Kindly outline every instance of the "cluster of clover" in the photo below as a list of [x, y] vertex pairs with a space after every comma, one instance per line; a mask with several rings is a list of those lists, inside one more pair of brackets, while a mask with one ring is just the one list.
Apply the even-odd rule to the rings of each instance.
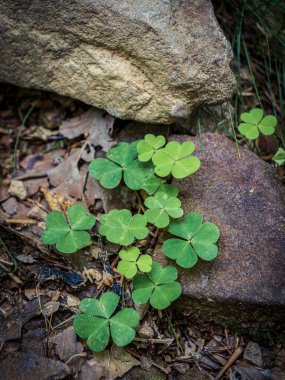
[[[174, 266], [164, 266], [152, 261], [152, 257], [146, 253], [142, 253], [136, 245], [131, 246], [137, 240], [145, 239], [149, 233], [148, 224], [153, 225], [159, 229], [168, 227], [168, 231], [175, 236], [164, 241], [162, 249], [165, 255], [184, 268], [194, 267], [199, 258], [208, 261], [214, 259], [218, 252], [217, 241], [219, 237], [219, 228], [214, 224], [209, 222], [203, 223], [203, 216], [197, 212], [191, 212], [181, 219], [184, 213], [178, 196], [179, 192], [178, 186], [165, 182], [173, 177], [179, 179], [189, 176], [199, 169], [201, 160], [191, 155], [196, 147], [190, 140], [181, 144], [175, 141], [166, 143], [164, 137], [147, 134], [144, 139], [130, 143], [122, 142], [108, 151], [105, 158], [97, 158], [90, 163], [89, 170], [91, 175], [100, 182], [104, 188], [113, 189], [123, 181], [128, 188], [135, 191], [144, 190], [144, 204], [147, 211], [133, 215], [128, 209], [114, 210], [100, 216], [99, 233], [110, 242], [126, 247], [119, 252], [118, 272], [133, 282], [132, 298], [135, 304], [140, 305], [149, 302], [151, 306], [157, 309], [165, 309], [181, 295], [181, 285], [177, 282], [178, 272]], [[113, 315], [119, 303], [119, 296], [112, 292], [107, 292], [98, 300], [91, 298], [83, 299], [79, 306], [82, 313], [74, 318], [74, 328], [79, 337], [86, 339], [90, 349], [97, 352], [104, 350], [108, 344], [111, 335], [114, 343], [119, 346], [125, 346], [133, 340], [140, 317], [134, 308], [124, 308]], [[90, 244], [91, 238], [88, 232], [95, 224], [96, 218], [79, 205], [72, 205], [67, 212], [67, 219], [60, 211], [53, 211], [46, 217], [46, 228], [41, 239], [47, 244], [54, 244], [58, 251], [64, 253], [73, 253]]]
[[[249, 112], [242, 113], [240, 116], [241, 121], [242, 121], [238, 127], [239, 132], [249, 140], [254, 140], [258, 138], [261, 133], [266, 136], [274, 134], [275, 128], [277, 125], [277, 121], [276, 117], [272, 115], [268, 115], [264, 116], [263, 110], [258, 108], [254, 108]], [[283, 148], [279, 147], [273, 159], [278, 165], [285, 165], [285, 151]]]

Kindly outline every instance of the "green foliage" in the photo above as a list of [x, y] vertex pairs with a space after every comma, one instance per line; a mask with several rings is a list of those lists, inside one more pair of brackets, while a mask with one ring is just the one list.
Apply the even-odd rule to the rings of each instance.
[[152, 175], [144, 181], [141, 188], [147, 192], [150, 195], [154, 194], [160, 187], [163, 183], [163, 180], [162, 180], [155, 175]]
[[148, 222], [154, 224], [156, 227], [161, 228], [167, 227], [170, 221], [169, 216], [173, 218], [178, 218], [183, 215], [183, 211], [181, 207], [181, 202], [178, 198], [169, 196], [164, 191], [159, 191], [153, 196], [146, 198], [145, 204], [148, 209], [145, 213], [145, 215], [147, 218]]
[[191, 212], [190, 214], [186, 215], [183, 221], [172, 221], [168, 230], [174, 235], [183, 239], [172, 238], [165, 241], [163, 245], [162, 249], [166, 256], [176, 261], [177, 264], [184, 268], [194, 267], [198, 260], [198, 256], [202, 259], [208, 261], [212, 260], [218, 255], [218, 247], [216, 244], [219, 237], [219, 229], [215, 224], [207, 222], [202, 225], [203, 219], [201, 214], [197, 212]]
[[150, 300], [150, 304], [157, 309], [165, 309], [175, 300], [181, 295], [181, 287], [179, 283], [175, 281], [177, 279], [178, 273], [177, 269], [173, 266], [169, 266], [163, 267], [161, 264], [153, 262], [152, 266], [152, 270], [145, 275], [143, 274], [139, 274], [134, 277], [134, 290], [132, 294], [132, 297], [135, 303], [139, 304], [143, 304]]
[[79, 308], [82, 312], [82, 314], [76, 316], [73, 323], [74, 329], [77, 335], [83, 339], [87, 339], [87, 345], [92, 351], [99, 352], [105, 349], [109, 342], [110, 334], [115, 344], [120, 347], [125, 346], [133, 340], [135, 336], [135, 329], [139, 322], [139, 315], [133, 308], [126, 308], [120, 311], [111, 317], [118, 306], [119, 300], [119, 296], [111, 292], [107, 292], [101, 296], [100, 301], [93, 298], [89, 298], [83, 299], [80, 303]]
[[273, 158], [274, 161], [279, 165], [284, 165], [285, 163], [285, 150], [283, 148], [279, 148], [274, 157]]
[[152, 158], [153, 163], [155, 167], [155, 173], [161, 177], [165, 177], [171, 174], [176, 178], [183, 178], [192, 174], [198, 170], [200, 166], [200, 160], [196, 157], [190, 156], [194, 150], [195, 146], [192, 142], [188, 141], [181, 144], [175, 141], [173, 141], [168, 143], [165, 147], [155, 152]]
[[[181, 144], [175, 141], [165, 144], [165, 137], [148, 134], [144, 140], [127, 143], [120, 143], [108, 151], [105, 158], [98, 158], [92, 161], [89, 166], [90, 174], [101, 183], [104, 188], [111, 189], [117, 187], [123, 179], [126, 185], [133, 190], [144, 190], [150, 195], [143, 201], [147, 209], [143, 214], [134, 215], [127, 209], [119, 210], [115, 209], [100, 216], [99, 234], [111, 242], [126, 247], [134, 243], [135, 239], [141, 240], [153, 233], [147, 229], [147, 222], [159, 228], [169, 227], [169, 232], [177, 236], [164, 242], [163, 252], [185, 269], [195, 265], [199, 257], [205, 260], [212, 260], [218, 253], [217, 241], [219, 237], [219, 229], [212, 223], [203, 223], [203, 218], [199, 213], [193, 212], [189, 214], [181, 221], [170, 221], [171, 218], [180, 218], [183, 214], [181, 202], [178, 198], [179, 188], [175, 185], [167, 183], [169, 179], [158, 178], [171, 175], [176, 178], [183, 178], [192, 174], [200, 167], [200, 159], [191, 155], [196, 147], [189, 140]], [[92, 351], [99, 352], [106, 348], [111, 337], [116, 345], [125, 346], [133, 340], [139, 320], [138, 314], [134, 309], [126, 308], [114, 314], [119, 302], [119, 296], [110, 291], [101, 296], [100, 300], [89, 298], [82, 300], [79, 307], [82, 313], [74, 318], [74, 331], [82, 338], [87, 340], [87, 345]], [[181, 285], [177, 282], [178, 272], [174, 266], [163, 267], [161, 264], [153, 262], [150, 255], [141, 253], [138, 247], [134, 246], [119, 251], [118, 272], [128, 279], [133, 279], [133, 301], [138, 304], [149, 302], [155, 309], [165, 309], [181, 295]], [[46, 244], [56, 244], [56, 248], [62, 253], [73, 253], [89, 244], [91, 240], [87, 231], [95, 225], [95, 217], [87, 213], [82, 206], [75, 205], [69, 208], [66, 219], [60, 211], [51, 211], [46, 220], [46, 229], [41, 237]], [[258, 124], [259, 129], [269, 128], [273, 121], [265, 117]], [[145, 192], [138, 194], [139, 212], [144, 209], [140, 197], [145, 197]], [[152, 247], [152, 239], [144, 241], [147, 247]], [[278, 151], [276, 155], [277, 160], [280, 159], [280, 153], [285, 153]], [[247, 123], [251, 120], [247, 116]]]
[[144, 140], [140, 141], [137, 146], [138, 155], [138, 159], [143, 162], [146, 162], [150, 160], [153, 156], [153, 155], [157, 150], [165, 145], [165, 140], [164, 136], [160, 135], [159, 136], [155, 136], [152, 134], [149, 134], [145, 135]]
[[161, 191], [167, 194], [168, 197], [177, 197], [179, 193], [179, 189], [177, 185], [171, 184], [161, 184], [157, 191]]
[[142, 185], [146, 179], [153, 175], [153, 168], [151, 163], [142, 163], [137, 158], [137, 148], [138, 140], [130, 144], [123, 142], [112, 148], [108, 151], [105, 158], [98, 158], [92, 161], [89, 166], [89, 172], [95, 179], [99, 180], [101, 185], [105, 188], [110, 189], [117, 187], [120, 183], [123, 177], [126, 186], [133, 190], [138, 190], [142, 188]]
[[276, 117], [272, 115], [268, 115], [263, 118], [264, 114], [263, 109], [255, 108], [248, 112], [242, 113], [240, 117], [242, 122], [238, 127], [239, 132], [243, 135], [250, 140], [255, 139], [259, 137], [260, 132], [265, 135], [271, 135], [274, 133], [276, 125], [277, 125], [277, 121]]
[[118, 264], [118, 270], [120, 274], [124, 275], [128, 279], [132, 278], [136, 275], [138, 270], [145, 273], [150, 272], [152, 267], [152, 260], [151, 256], [146, 254], [140, 255], [140, 250], [136, 247], [132, 247], [127, 250], [121, 250], [119, 254], [121, 260]]
[[123, 246], [127, 246], [132, 244], [135, 239], [144, 239], [148, 234], [147, 223], [147, 219], [145, 215], [141, 215], [139, 214], [132, 216], [132, 213], [128, 210], [125, 209], [121, 210], [112, 210], [107, 214], [101, 215], [100, 220], [100, 227], [99, 232], [102, 236], [106, 236], [107, 240], [111, 242], [119, 244]]
[[81, 205], [73, 205], [67, 211], [68, 223], [61, 212], [55, 210], [50, 213], [45, 220], [46, 228], [42, 235], [42, 239], [45, 244], [56, 244], [56, 248], [59, 252], [66, 253], [73, 253], [88, 245], [91, 241], [89, 233], [85, 231], [91, 229], [94, 225], [96, 220], [94, 216], [87, 213], [87, 212]]

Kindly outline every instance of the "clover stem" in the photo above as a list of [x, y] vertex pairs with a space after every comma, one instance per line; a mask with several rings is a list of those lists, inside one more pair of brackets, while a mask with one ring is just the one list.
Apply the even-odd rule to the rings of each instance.
[[124, 309], [125, 306], [125, 277], [122, 277], [122, 303]]
[[165, 313], [171, 329], [176, 341], [178, 347], [183, 355], [185, 355], [185, 354], [184, 350], [181, 344], [174, 328], [170, 318], [168, 314], [168, 312], [169, 311], [165, 310]]
[[153, 233], [153, 232], [149, 230], [149, 233], [151, 236], [156, 238], [157, 236], [157, 230], [156, 233]]
[[138, 202], [138, 214], [140, 214], [141, 210], [144, 214], [145, 210], [145, 209], [141, 200], [141, 199], [140, 195], [138, 191], [136, 191], [136, 194]]

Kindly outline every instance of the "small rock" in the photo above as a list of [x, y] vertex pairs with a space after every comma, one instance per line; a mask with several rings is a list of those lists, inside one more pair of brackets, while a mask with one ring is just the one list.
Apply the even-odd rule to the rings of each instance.
[[244, 361], [245, 361], [258, 367], [262, 367], [263, 365], [262, 352], [260, 347], [257, 343], [250, 341], [247, 345], [244, 351], [243, 357]]
[[23, 263], [28, 264], [32, 264], [36, 262], [32, 256], [23, 254], [17, 255], [17, 260]]
[[72, 357], [73, 356], [82, 353], [84, 349], [83, 345], [79, 342], [77, 342], [77, 340], [76, 335], [72, 326], [71, 326], [59, 334], [52, 338], [52, 342], [55, 346], [55, 352], [59, 357], [61, 360], [66, 361]]
[[81, 300], [77, 297], [71, 294], [68, 294], [66, 300], [66, 305], [69, 307], [75, 307], [79, 305], [80, 301]]
[[150, 339], [154, 337], [154, 331], [150, 324], [148, 320], [147, 320], [143, 322], [143, 323], [139, 328], [137, 332], [139, 337], [147, 339]]
[[185, 363], [177, 363], [179, 362], [172, 364], [172, 368], [173, 368], [179, 372], [179, 373], [183, 375], [186, 374], [190, 367], [189, 364]]
[[27, 190], [23, 182], [21, 181], [16, 180], [12, 180], [9, 188], [8, 191], [10, 194], [15, 196], [21, 200], [24, 200], [27, 196], [28, 195]]
[[21, 353], [17, 352], [3, 360], [0, 360], [0, 366], [1, 380], [30, 380], [34, 379], [45, 380], [55, 380], [64, 379], [69, 373], [69, 369], [64, 363], [50, 359], [40, 357], [33, 353]]
[[41, 312], [44, 316], [48, 317], [55, 313], [57, 311], [58, 311], [60, 304], [60, 302], [56, 301], [48, 301], [43, 307], [41, 311]]

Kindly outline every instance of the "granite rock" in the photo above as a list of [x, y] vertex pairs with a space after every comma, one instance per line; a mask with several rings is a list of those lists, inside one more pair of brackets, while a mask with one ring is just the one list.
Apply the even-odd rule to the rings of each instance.
[[196, 106], [203, 104], [216, 104], [230, 98], [235, 88], [235, 81], [229, 65], [232, 57], [231, 47], [220, 28], [214, 14], [211, 2], [207, 0], [179, 0], [174, 2], [169, 0], [110, 0], [72, 0], [66, 3], [62, 1], [20, 0], [9, 1], [0, 0], [0, 30], [1, 36], [0, 47], [1, 53], [0, 80], [23, 87], [49, 90], [78, 99], [100, 108], [119, 118], [158, 123], [168, 124], [180, 118], [186, 118]]

